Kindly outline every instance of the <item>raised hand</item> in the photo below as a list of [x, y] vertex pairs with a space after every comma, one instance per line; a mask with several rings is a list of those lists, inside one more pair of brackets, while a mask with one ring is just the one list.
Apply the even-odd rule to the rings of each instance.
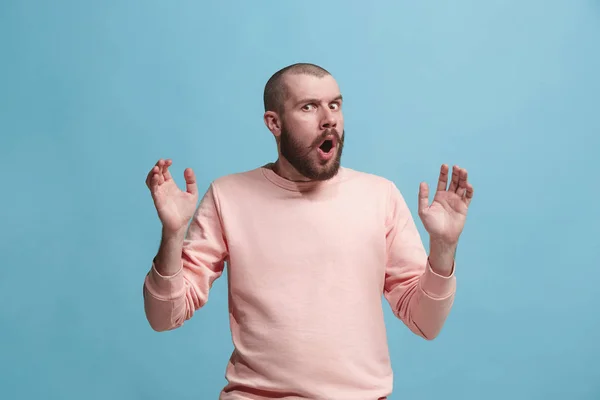
[[472, 200], [474, 191], [472, 186], [467, 180], [468, 176], [466, 170], [457, 166], [453, 166], [451, 182], [447, 188], [449, 168], [445, 163], [441, 168], [436, 192], [433, 200], [431, 204], [428, 203], [429, 193], [428, 185], [424, 182], [420, 183], [419, 193], [418, 212], [424, 226], [427, 231], [430, 235], [431, 240], [451, 245], [455, 245], [458, 241], [459, 237], [463, 230], [467, 215], [468, 208]]
[[168, 169], [172, 164], [172, 160], [168, 159], [166, 160], [160, 159], [147, 175], [146, 183], [151, 193], [159, 218], [163, 225], [163, 230], [170, 232], [179, 232], [187, 227], [188, 222], [193, 217], [198, 199], [198, 192], [195, 175], [191, 168], [187, 168], [184, 172], [184, 176], [186, 184], [186, 191], [179, 190]]

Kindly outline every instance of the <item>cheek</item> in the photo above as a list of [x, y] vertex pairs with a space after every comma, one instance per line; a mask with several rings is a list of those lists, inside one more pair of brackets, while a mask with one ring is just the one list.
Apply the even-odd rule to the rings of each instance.
[[319, 126], [319, 121], [315, 116], [314, 114], [307, 114], [302, 118], [298, 120], [298, 128], [304, 132], [308, 132], [313, 133], [318, 130]]
[[319, 131], [318, 126], [318, 122], [316, 122], [314, 118], [306, 117], [300, 119], [296, 119], [293, 123], [289, 125], [290, 130], [294, 133], [297, 138], [303, 142], [310, 142], [315, 139], [316, 136]]

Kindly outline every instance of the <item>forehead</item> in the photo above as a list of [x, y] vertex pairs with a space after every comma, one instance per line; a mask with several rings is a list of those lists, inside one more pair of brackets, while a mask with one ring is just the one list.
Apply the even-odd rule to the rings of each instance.
[[284, 77], [284, 82], [286, 86], [286, 103], [290, 102], [291, 103], [299, 101], [303, 99], [309, 99], [330, 100], [340, 95], [340, 90], [336, 81], [331, 75], [327, 75], [320, 77], [304, 74], [291, 74]]

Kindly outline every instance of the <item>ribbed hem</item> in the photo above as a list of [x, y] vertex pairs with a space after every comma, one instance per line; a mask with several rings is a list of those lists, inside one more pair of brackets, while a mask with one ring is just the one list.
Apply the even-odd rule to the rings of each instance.
[[453, 265], [451, 276], [442, 276], [433, 271], [428, 260], [425, 272], [421, 278], [420, 284], [423, 291], [432, 298], [440, 298], [438, 299], [446, 298], [454, 293], [456, 288], [455, 269], [455, 265]]
[[145, 279], [147, 291], [155, 297], [166, 300], [171, 300], [175, 298], [180, 297], [185, 289], [183, 275], [183, 268], [181, 267], [174, 275], [166, 276], [162, 275], [156, 270], [155, 263], [152, 261], [152, 267]]

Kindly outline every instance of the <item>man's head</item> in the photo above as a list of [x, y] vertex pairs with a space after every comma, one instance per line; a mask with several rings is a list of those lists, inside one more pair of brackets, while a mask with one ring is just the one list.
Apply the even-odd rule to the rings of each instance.
[[326, 180], [336, 175], [339, 169], [345, 135], [342, 108], [342, 97], [337, 83], [328, 71], [313, 64], [294, 64], [275, 73], [266, 84], [264, 93], [265, 123], [275, 137], [278, 144], [281, 162], [286, 162], [301, 175], [311, 180]]

